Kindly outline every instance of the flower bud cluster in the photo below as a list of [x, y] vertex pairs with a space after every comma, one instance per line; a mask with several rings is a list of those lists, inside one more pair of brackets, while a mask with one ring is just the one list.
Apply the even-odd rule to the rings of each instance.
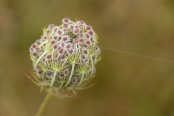
[[30, 49], [30, 55], [31, 59], [33, 62], [33, 66], [37, 76], [40, 80], [45, 82], [45, 81], [51, 86], [49, 87], [68, 88], [74, 88], [78, 87], [89, 80], [89, 79], [95, 75], [96, 71], [95, 65], [100, 58], [100, 49], [97, 45], [98, 41], [98, 37], [91, 26], [85, 24], [85, 22], [81, 21], [72, 22], [70, 19], [66, 18], [65, 17], [62, 21], [62, 25], [61, 26], [57, 26], [53, 24], [51, 24], [46, 28], [43, 29], [43, 34], [40, 39], [38, 39], [35, 43], [31, 45]]

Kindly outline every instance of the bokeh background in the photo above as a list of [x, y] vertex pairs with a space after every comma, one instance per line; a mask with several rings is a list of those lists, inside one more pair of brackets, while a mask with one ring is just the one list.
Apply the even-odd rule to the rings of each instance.
[[[62, 18], [67, 17], [74, 21], [75, 19], [84, 20], [87, 24], [92, 26], [99, 36], [99, 45], [105, 47], [157, 58], [159, 58], [174, 61], [174, 4], [173, 0], [0, 0], [0, 116], [34, 116], [46, 94], [39, 92], [39, 88], [35, 85], [25, 76], [23, 72], [30, 74], [29, 69], [32, 69], [32, 63], [29, 56], [29, 47], [36, 39], [40, 38], [42, 32], [42, 28], [51, 23], [52, 24], [60, 25]], [[78, 91], [78, 99], [70, 98], [59, 99], [55, 97], [52, 97], [45, 110], [42, 116], [128, 116], [174, 116], [174, 63], [157, 60], [113, 51], [101, 47], [102, 53], [102, 59], [97, 65], [97, 73], [94, 82], [98, 80], [100, 82], [88, 90]]]

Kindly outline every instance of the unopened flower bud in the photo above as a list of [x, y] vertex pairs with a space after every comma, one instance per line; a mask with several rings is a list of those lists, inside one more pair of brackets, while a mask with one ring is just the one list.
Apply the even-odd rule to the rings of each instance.
[[42, 82], [47, 82], [51, 89], [52, 88], [63, 88], [67, 90], [77, 89], [81, 87], [82, 84], [86, 82], [95, 75], [96, 71], [95, 65], [100, 58], [101, 49], [97, 46], [98, 40], [97, 34], [95, 32], [92, 27], [87, 25], [82, 21], [78, 21], [74, 22], [67, 18], [64, 18], [62, 21], [63, 24], [60, 26], [56, 26], [53, 24], [49, 24], [48, 28], [44, 29], [44, 32], [40, 39], [35, 42], [35, 43], [31, 45], [30, 50], [29, 48], [30, 52], [31, 59], [33, 62], [34, 69], [37, 75], [38, 79]]

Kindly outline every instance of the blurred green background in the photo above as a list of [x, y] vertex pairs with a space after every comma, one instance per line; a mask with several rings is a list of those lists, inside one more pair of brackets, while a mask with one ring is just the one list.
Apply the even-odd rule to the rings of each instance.
[[[30, 73], [28, 69], [32, 69], [32, 63], [29, 56], [29, 48], [32, 43], [42, 35], [42, 28], [51, 23], [52, 24], [60, 25], [62, 18], [67, 17], [74, 21], [75, 19], [84, 20], [87, 24], [92, 26], [99, 37], [99, 45], [110, 48], [138, 54], [164, 59], [174, 61], [174, 4], [173, 0], [27, 0], [0, 0], [0, 116], [34, 116], [46, 94], [44, 93], [40, 94], [39, 88], [30, 81], [22, 72]], [[174, 116], [174, 63], [166, 62], [127, 54], [116, 52], [101, 48], [102, 52], [102, 59], [97, 65], [97, 72], [94, 81], [100, 80], [98, 84], [91, 88], [83, 91], [78, 91], [78, 95], [79, 99], [69, 98], [59, 99], [53, 96], [43, 114], [43, 116], [124, 116]]]

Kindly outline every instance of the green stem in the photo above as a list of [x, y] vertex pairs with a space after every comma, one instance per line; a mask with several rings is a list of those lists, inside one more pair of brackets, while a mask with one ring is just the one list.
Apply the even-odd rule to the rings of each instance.
[[93, 73], [93, 70], [94, 66], [92, 56], [91, 58], [92, 66], [91, 77]]
[[75, 64], [72, 64], [72, 67], [70, 76], [65, 86], [65, 87], [68, 86], [69, 82], [70, 83], [74, 70], [74, 68]]
[[38, 63], [41, 59], [47, 52], [46, 50], [37, 60], [34, 67], [36, 68], [36, 67]]
[[59, 90], [63, 85], [63, 81], [59, 87]]
[[84, 77], [84, 74], [82, 74], [80, 81], [78, 84], [78, 86], [81, 85], [82, 82]]
[[35, 116], [41, 116], [49, 100], [51, 96], [52, 95], [48, 93], [45, 98], [41, 105], [40, 106]]
[[51, 82], [51, 87], [53, 87], [53, 86], [57, 72], [56, 70], [54, 73], [54, 75]]

